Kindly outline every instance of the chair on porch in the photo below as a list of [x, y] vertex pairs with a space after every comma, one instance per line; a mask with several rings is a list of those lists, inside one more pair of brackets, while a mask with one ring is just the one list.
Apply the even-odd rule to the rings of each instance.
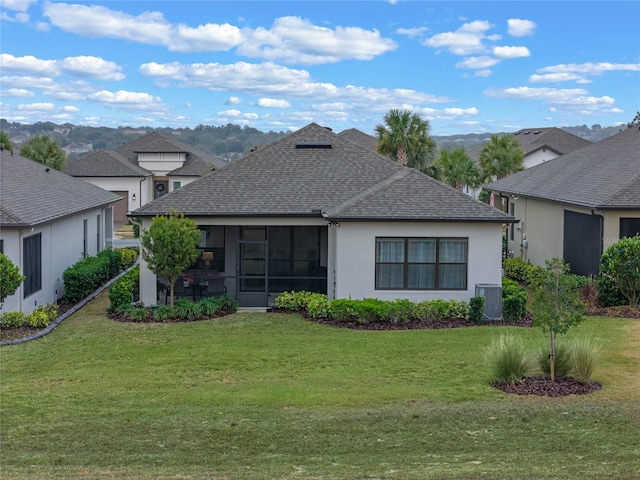
[[225, 278], [221, 276], [211, 275], [207, 278], [206, 284], [206, 288], [202, 292], [202, 296], [215, 297], [219, 297], [226, 294], [227, 290], [225, 284]]

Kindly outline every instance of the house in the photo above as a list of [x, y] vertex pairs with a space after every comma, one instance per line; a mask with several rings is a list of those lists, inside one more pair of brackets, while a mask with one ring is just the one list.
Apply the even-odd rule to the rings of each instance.
[[115, 205], [114, 222], [118, 225], [127, 222], [126, 214], [154, 199], [189, 183], [215, 168], [227, 164], [223, 160], [201, 152], [161, 133], [153, 131], [115, 149], [98, 151], [68, 163], [66, 173], [119, 195], [123, 199]]
[[494, 182], [486, 186], [495, 194], [508, 198], [512, 214], [520, 218], [520, 223], [513, 226], [508, 234], [509, 249], [516, 255], [536, 265], [544, 266], [545, 260], [555, 257], [564, 258], [571, 266], [573, 272], [584, 276], [598, 273], [600, 258], [604, 250], [621, 238], [640, 233], [640, 130], [635, 126], [603, 140]]
[[[200, 259], [184, 273], [183, 280], [177, 284], [185, 295], [207, 294], [211, 285], [223, 282], [226, 292], [237, 299], [241, 306], [269, 306], [282, 291], [305, 290], [325, 293], [331, 298], [365, 298], [425, 300], [436, 298], [467, 300], [474, 296], [476, 284], [501, 284], [501, 244], [503, 223], [514, 222], [514, 218], [442, 184], [414, 169], [402, 166], [323, 127], [313, 123], [133, 211], [130, 215], [142, 218], [142, 228], [148, 228], [154, 216], [167, 214], [172, 207], [195, 220], [201, 232]], [[148, 305], [157, 302], [158, 278], [141, 262], [141, 301]]]
[[526, 169], [581, 148], [591, 144], [591, 142], [580, 137], [558, 128], [552, 127], [550, 128], [544, 128], [522, 129], [512, 134], [520, 143], [524, 156], [524, 168]]
[[340, 132], [338, 135], [359, 145], [372, 151], [377, 152], [377, 141], [376, 137], [367, 134], [357, 129], [353, 128]]
[[64, 295], [63, 272], [83, 257], [94, 256], [100, 251], [111, 246], [113, 227], [113, 204], [120, 198], [114, 194], [6, 150], [1, 150], [0, 155], [0, 249], [20, 270], [26, 277], [15, 294], [7, 298], [2, 307], [3, 311], [19, 310], [29, 314], [38, 306], [54, 302]]

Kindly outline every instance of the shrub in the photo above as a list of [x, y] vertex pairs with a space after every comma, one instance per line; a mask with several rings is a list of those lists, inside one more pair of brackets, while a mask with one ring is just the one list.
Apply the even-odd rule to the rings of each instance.
[[469, 319], [475, 323], [481, 323], [484, 314], [485, 300], [484, 296], [477, 296], [470, 299], [469, 306]]
[[126, 269], [133, 265], [137, 261], [138, 253], [137, 248], [133, 247], [127, 247], [118, 250], [120, 254], [121, 258], [121, 265], [122, 269]]
[[237, 311], [238, 307], [238, 302], [233, 298], [226, 294], [225, 294], [217, 298], [219, 303], [221, 311], [228, 312], [233, 312]]
[[573, 374], [575, 378], [583, 382], [587, 382], [591, 380], [592, 374], [598, 362], [600, 347], [595, 343], [591, 337], [581, 337], [573, 339], [570, 347], [571, 351], [571, 365]]
[[212, 297], [208, 297], [200, 300], [199, 304], [202, 315], [209, 317], [214, 316], [220, 309], [220, 303], [217, 298]]
[[20, 311], [11, 311], [9, 312], [2, 313], [0, 318], [2, 322], [2, 328], [4, 329], [19, 328], [28, 322], [28, 315], [27, 315]]
[[170, 306], [166, 305], [161, 305], [154, 308], [152, 314], [153, 312], [153, 318], [157, 321], [163, 321], [168, 319], [173, 318], [174, 314], [173, 310]]
[[56, 319], [58, 315], [58, 305], [51, 303], [50, 304], [38, 306], [32, 313], [28, 316], [29, 326], [33, 328], [44, 328], [50, 325], [50, 323]]
[[124, 316], [129, 320], [135, 322], [143, 322], [148, 320], [152, 315], [151, 310], [141, 305], [131, 305], [124, 309]]
[[522, 287], [515, 281], [507, 278], [502, 278], [502, 297], [505, 298], [514, 297], [519, 297], [523, 299], [526, 304], [527, 298], [527, 293], [526, 289]]
[[303, 311], [307, 310], [307, 306], [310, 299], [317, 294], [307, 291], [292, 291], [290, 292], [284, 292], [278, 295], [275, 300], [275, 307], [281, 308], [293, 311]]
[[316, 293], [308, 299], [307, 307], [307, 311], [310, 316], [315, 319], [321, 318], [325, 318], [329, 316], [330, 303], [326, 295], [317, 293]]
[[365, 323], [377, 321], [383, 321], [388, 319], [388, 312], [389, 310], [387, 302], [373, 298], [368, 298], [361, 300], [352, 300], [352, 307], [359, 323]]
[[414, 317], [415, 313], [415, 303], [407, 299], [397, 299], [392, 301], [387, 302], [388, 306], [388, 315], [389, 319], [395, 322], [408, 322]]
[[519, 381], [527, 375], [528, 368], [528, 361], [523, 342], [517, 337], [511, 334], [505, 334], [493, 340], [490, 346], [486, 348], [484, 352], [485, 362], [488, 364], [493, 381], [513, 384]]
[[174, 310], [177, 317], [183, 320], [195, 320], [202, 314], [200, 305], [196, 303], [191, 300], [185, 298], [181, 298], [176, 300]]
[[[555, 360], [554, 365], [555, 376], [561, 377], [567, 375], [571, 372], [572, 364], [572, 352], [570, 346], [565, 343], [557, 343], [556, 346]], [[551, 375], [550, 364], [549, 348], [545, 341], [543, 342], [536, 353], [537, 357], [537, 361], [544, 375], [548, 377]]]
[[356, 311], [353, 306], [353, 301], [345, 299], [335, 299], [330, 302], [329, 309], [329, 317], [334, 320], [344, 322], [349, 321], [356, 320]]
[[640, 302], [640, 234], [633, 237], [623, 238], [607, 248], [601, 258], [600, 269], [600, 273], [603, 278], [609, 279], [615, 289], [625, 298], [628, 305], [634, 307]]
[[520, 296], [509, 296], [511, 297], [504, 298], [502, 302], [503, 313], [503, 317], [505, 321], [512, 323], [516, 323], [523, 318], [526, 313], [526, 301]]
[[503, 260], [503, 264], [504, 272], [505, 276], [512, 280], [523, 283], [526, 283], [527, 279], [527, 272], [530, 266], [530, 264], [526, 262], [519, 257], [511, 257]]
[[96, 257], [99, 260], [107, 264], [107, 280], [114, 277], [118, 275], [122, 268], [121, 255], [120, 250], [114, 249], [106, 249], [99, 252]]
[[8, 297], [14, 294], [20, 284], [26, 277], [20, 273], [19, 267], [13, 264], [9, 257], [0, 252], [0, 305]]
[[133, 286], [131, 280], [125, 275], [112, 284], [109, 288], [109, 295], [110, 305], [108, 309], [111, 312], [122, 312], [128, 308], [133, 301]]

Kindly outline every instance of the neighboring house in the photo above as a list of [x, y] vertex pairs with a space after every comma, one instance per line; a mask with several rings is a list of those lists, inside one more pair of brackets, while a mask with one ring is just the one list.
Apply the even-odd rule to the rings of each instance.
[[591, 144], [589, 141], [558, 128], [546, 128], [523, 129], [511, 134], [520, 142], [524, 155], [524, 168], [526, 169], [560, 156], [567, 154]]
[[157, 132], [151, 132], [112, 150], [102, 150], [68, 163], [66, 173], [119, 195], [123, 198], [116, 206], [114, 214], [114, 223], [119, 224], [127, 222], [127, 213], [163, 195], [189, 183], [212, 170], [227, 163], [217, 157], [203, 153], [176, 140]]
[[54, 302], [64, 295], [63, 272], [85, 256], [94, 256], [100, 251], [111, 246], [113, 227], [113, 204], [118, 200], [118, 196], [51, 168], [3, 149], [0, 153], [0, 249], [20, 270], [26, 277], [15, 294], [5, 300], [2, 311], [20, 310], [28, 314], [38, 306]]
[[357, 129], [353, 128], [340, 132], [338, 135], [359, 145], [373, 152], [377, 152], [377, 141], [376, 137], [367, 134]]
[[61, 148], [66, 154], [68, 156], [77, 156], [83, 154], [88, 153], [93, 151], [93, 147], [91, 143], [86, 143], [82, 144], [73, 142]]
[[511, 228], [509, 234], [509, 251], [536, 265], [544, 266], [544, 261], [554, 257], [563, 258], [570, 264], [573, 272], [584, 275], [598, 274], [600, 257], [605, 249], [622, 238], [640, 233], [640, 130], [635, 126], [606, 139], [492, 183], [487, 186], [494, 194], [508, 197], [512, 214], [520, 218], [520, 223]]
[[[269, 306], [282, 291], [305, 290], [325, 293], [331, 298], [365, 298], [425, 300], [436, 298], [468, 300], [475, 295], [476, 284], [501, 284], [502, 228], [514, 218], [438, 182], [414, 169], [402, 166], [323, 127], [313, 123], [130, 213], [142, 219], [144, 229], [148, 228], [154, 215], [165, 215], [172, 207], [196, 221], [201, 231], [200, 258], [176, 285], [188, 295], [207, 294], [214, 283], [223, 282], [227, 293], [236, 298], [241, 306]], [[157, 301], [157, 279], [143, 260], [141, 270], [141, 301], [151, 305]]]

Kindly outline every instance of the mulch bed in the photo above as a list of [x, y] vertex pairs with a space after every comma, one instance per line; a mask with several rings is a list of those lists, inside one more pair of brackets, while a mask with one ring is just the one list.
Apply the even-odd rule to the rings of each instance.
[[546, 377], [527, 377], [514, 384], [509, 384], [501, 382], [493, 382], [492, 385], [506, 393], [520, 395], [531, 395], [555, 397], [587, 394], [601, 389], [602, 385], [596, 382], [581, 382], [570, 377], [564, 376], [555, 379], [555, 382], [551, 382], [551, 379]]

